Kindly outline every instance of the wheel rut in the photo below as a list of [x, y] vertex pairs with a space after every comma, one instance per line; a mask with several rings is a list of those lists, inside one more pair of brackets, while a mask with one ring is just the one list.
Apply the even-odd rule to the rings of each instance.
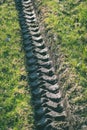
[[19, 18], [22, 34], [23, 42], [23, 46], [25, 51], [27, 68], [28, 71], [29, 83], [31, 89], [32, 99], [32, 103], [34, 108], [35, 122], [36, 126], [36, 130], [69, 130], [69, 123], [67, 119], [67, 115], [66, 108], [64, 104], [65, 101], [63, 97], [62, 98], [62, 93], [60, 88], [58, 84], [57, 77], [55, 74], [55, 72], [51, 58], [48, 52], [48, 49], [45, 44], [46, 44], [43, 37], [42, 38], [41, 32], [39, 28], [39, 24], [35, 13], [33, 4], [31, 0], [15, 0], [16, 6], [19, 13]]

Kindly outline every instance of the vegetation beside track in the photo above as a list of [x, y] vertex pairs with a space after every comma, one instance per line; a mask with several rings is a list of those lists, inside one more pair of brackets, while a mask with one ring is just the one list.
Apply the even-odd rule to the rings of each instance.
[[[63, 90], [64, 90], [74, 111], [73, 113], [78, 114], [83, 120], [87, 118], [87, 92], [87, 14], [87, 0], [81, 1], [77, 0], [69, 0], [63, 1], [65, 0], [60, 1], [56, 0], [45, 0], [39, 1], [41, 0], [36, 0], [35, 7], [36, 5], [37, 15], [38, 15], [41, 22], [44, 26], [46, 35], [44, 36], [48, 36], [48, 45], [51, 51], [51, 54], [53, 54], [53, 59], [55, 59], [55, 62], [58, 66], [59, 67], [55, 70], [58, 71], [58, 76], [61, 80], [60, 86], [62, 87], [63, 85]], [[72, 106], [75, 105], [74, 107]], [[52, 42], [53, 40], [53, 44]], [[57, 59], [56, 57], [57, 55]]]
[[31, 102], [30, 104], [31, 96], [29, 91], [29, 87], [26, 80], [27, 80], [27, 76], [24, 61], [24, 52], [22, 46], [21, 36], [19, 23], [18, 16], [15, 6], [15, 4], [13, 0], [6, 0], [5, 2], [0, 5], [0, 130], [31, 130], [33, 126], [33, 116]]
[[[61, 46], [61, 50], [66, 56], [66, 60], [70, 65], [73, 71], [74, 70], [76, 73], [78, 78], [77, 79], [75, 82], [79, 84], [78, 85], [82, 86], [83, 90], [83, 95], [75, 100], [75, 102], [83, 102], [87, 101], [87, 28], [87, 10], [86, 6], [87, 4], [87, 0], [85, 0], [81, 2], [78, 0], [77, 1], [75, 0], [60, 1], [54, 0], [42, 0], [44, 1], [35, 0], [38, 1], [38, 13], [41, 12], [42, 12], [43, 16], [42, 19], [46, 27], [47, 32], [48, 31], [56, 37], [53, 38], [58, 40], [57, 41], [56, 46], [60, 44]], [[50, 30], [52, 31], [49, 31]]]

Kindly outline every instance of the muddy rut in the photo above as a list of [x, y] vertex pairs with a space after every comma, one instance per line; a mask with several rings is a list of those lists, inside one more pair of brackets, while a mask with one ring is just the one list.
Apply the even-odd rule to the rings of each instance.
[[65, 104], [65, 100], [62, 96], [62, 93], [59, 85], [58, 84], [57, 77], [55, 74], [55, 69], [54, 69], [52, 61], [48, 51], [48, 49], [45, 42], [43, 36], [42, 38], [41, 32], [39, 26], [39, 21], [38, 21], [35, 13], [33, 4], [31, 0], [15, 0], [16, 6], [19, 14], [19, 18], [21, 29], [23, 41], [23, 46], [25, 51], [27, 68], [29, 80], [29, 83], [31, 91], [32, 98], [32, 102], [34, 109], [34, 114], [36, 130], [71, 130], [69, 122], [67, 116], [66, 105], [63, 104]]

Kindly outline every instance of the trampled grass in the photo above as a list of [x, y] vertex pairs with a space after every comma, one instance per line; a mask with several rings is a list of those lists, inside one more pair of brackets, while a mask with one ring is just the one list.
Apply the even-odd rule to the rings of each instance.
[[82, 91], [81, 95], [83, 96], [76, 97], [74, 100], [75, 102], [73, 103], [83, 103], [87, 101], [87, 92], [86, 94], [87, 88], [87, 0], [82, 1], [82, 2], [74, 0], [59, 1], [57, 0], [43, 0], [40, 5], [39, 8], [43, 13], [43, 18], [46, 28], [46, 29], [51, 30], [50, 32], [60, 38], [57, 41], [56, 45], [61, 45], [61, 51], [65, 54], [63, 55], [67, 55], [66, 60], [69, 64], [71, 66], [72, 70], [74, 70], [78, 78], [77, 78], [75, 82], [79, 85], [77, 86], [82, 86]]

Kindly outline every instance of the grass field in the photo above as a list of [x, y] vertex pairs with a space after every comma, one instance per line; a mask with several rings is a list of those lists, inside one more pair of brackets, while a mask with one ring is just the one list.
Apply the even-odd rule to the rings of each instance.
[[13, 0], [6, 0], [6, 2], [0, 5], [0, 130], [31, 130], [33, 126], [33, 116], [32, 109], [30, 101], [31, 97], [29, 91], [29, 87], [26, 80], [27, 80], [27, 76], [24, 63], [24, 53], [22, 47], [22, 43], [21, 39], [20, 28], [18, 20], [18, 16], [17, 12], [15, 8], [15, 4]]
[[[15, 6], [15, 4], [13, 0], [6, 0], [6, 2], [2, 4], [0, 4], [0, 130], [32, 130], [33, 126], [34, 126], [32, 106], [30, 101], [31, 97], [28, 83], [27, 82], [27, 75], [24, 61], [24, 52], [22, 46], [21, 36], [19, 23], [18, 16]], [[37, 0], [39, 5], [40, 3], [38, 10], [42, 11], [43, 13], [43, 21], [47, 30], [51, 30], [50, 35], [54, 35], [56, 39], [55, 47], [56, 49], [56, 45], [60, 45], [61, 47], [61, 52], [63, 52], [65, 56], [66, 54], [65, 60], [69, 65], [71, 69], [71, 73], [75, 73], [76, 77], [77, 77], [74, 82], [77, 84], [78, 90], [80, 95], [75, 95], [75, 92], [70, 95], [72, 97], [73, 101], [74, 104], [78, 104], [82, 105], [86, 104], [87, 100], [87, 6], [87, 0], [83, 0], [83, 3], [78, 0], [68, 0], [64, 1], [64, 0], [60, 1], [56, 0], [43, 0], [41, 1]], [[82, 112], [82, 116], [87, 117], [87, 109], [86, 112]], [[81, 89], [78, 88], [80, 87]]]
[[[85, 0], [81, 2], [78, 0], [69, 0], [63, 1], [51, 0], [44, 0], [39, 2], [39, 0], [35, 0], [38, 1], [39, 8], [38, 10], [42, 11], [43, 18], [42, 18], [46, 28], [46, 30], [50, 32], [51, 37], [52, 35], [53, 34], [57, 40], [56, 44], [53, 46], [57, 46], [56, 47], [59, 45], [61, 46], [61, 50], [66, 56], [65, 62], [66, 60], [69, 64], [72, 70], [73, 71], [74, 71], [77, 76], [75, 77], [77, 77], [75, 81], [78, 85], [79, 86], [81, 86], [82, 90], [81, 96], [77, 97], [75, 97], [74, 102], [75, 103], [83, 103], [87, 101], [87, 0]], [[52, 31], [49, 31], [50, 29]]]

